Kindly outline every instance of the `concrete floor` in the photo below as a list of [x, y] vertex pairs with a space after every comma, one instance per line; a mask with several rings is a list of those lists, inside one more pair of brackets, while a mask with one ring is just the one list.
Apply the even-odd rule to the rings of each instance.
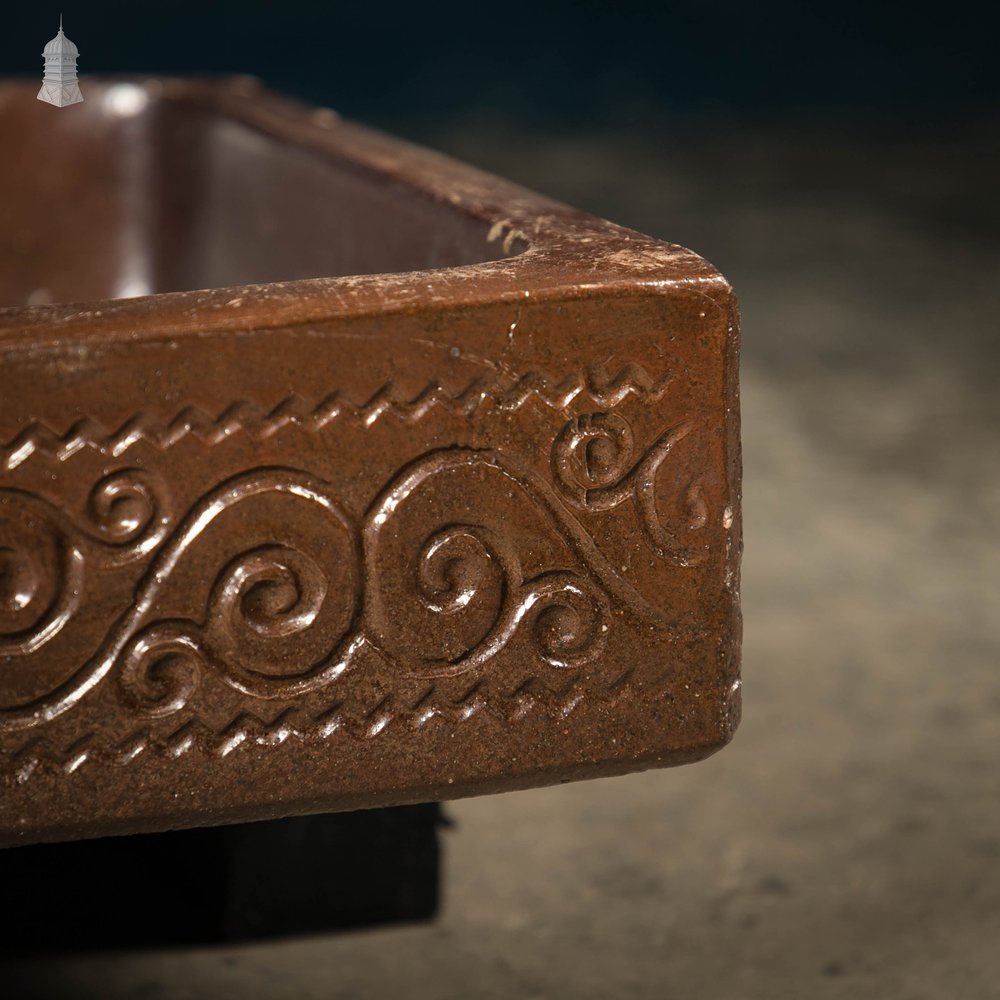
[[455, 803], [448, 810], [458, 826], [446, 836], [446, 896], [443, 916], [433, 925], [242, 947], [81, 956], [20, 966], [9, 979], [22, 996], [128, 998], [593, 997], [929, 1000], [1000, 997], [1000, 405], [995, 299], [1000, 276], [995, 179], [1000, 173], [1000, 129], [983, 125], [920, 133], [760, 128], [713, 139], [692, 132], [609, 141], [570, 137], [526, 140], [465, 130], [432, 137], [434, 144], [564, 199], [700, 250], [728, 274], [742, 297], [745, 334], [743, 381], [746, 504], [744, 722], [731, 748], [695, 767]]

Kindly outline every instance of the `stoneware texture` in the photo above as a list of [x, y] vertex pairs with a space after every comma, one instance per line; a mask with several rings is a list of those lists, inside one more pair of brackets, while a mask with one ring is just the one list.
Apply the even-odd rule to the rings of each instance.
[[726, 280], [694, 253], [601, 221], [435, 154], [264, 92], [250, 80], [227, 81], [89, 81], [87, 102], [61, 111], [37, 102], [28, 84], [0, 89], [1, 190], [18, 193], [0, 204], [0, 843], [11, 844], [449, 798], [697, 761], [726, 744], [738, 720], [740, 497], [736, 304]]

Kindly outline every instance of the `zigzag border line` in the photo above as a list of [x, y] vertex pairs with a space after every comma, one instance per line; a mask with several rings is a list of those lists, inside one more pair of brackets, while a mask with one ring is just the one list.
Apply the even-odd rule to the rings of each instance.
[[470, 417], [489, 401], [504, 411], [517, 411], [532, 397], [554, 410], [562, 410], [583, 393], [601, 408], [612, 408], [631, 395], [644, 400], [659, 400], [674, 377], [669, 373], [656, 380], [639, 364], [627, 363], [612, 377], [602, 365], [592, 366], [557, 382], [540, 369], [532, 369], [508, 382], [495, 375], [480, 376], [455, 393], [438, 380], [432, 380], [416, 396], [406, 399], [392, 382], [385, 384], [363, 404], [356, 404], [341, 391], [335, 391], [315, 405], [293, 392], [269, 411], [243, 399], [232, 403], [215, 417], [195, 406], [186, 407], [167, 423], [140, 412], [112, 432], [91, 418], [82, 418], [61, 435], [39, 420], [30, 424], [0, 450], [0, 469], [12, 471], [36, 453], [63, 461], [87, 446], [115, 458], [142, 440], [163, 451], [190, 435], [211, 446], [241, 431], [265, 440], [291, 423], [316, 433], [338, 418], [353, 418], [368, 428], [389, 413], [404, 423], [415, 424], [438, 406]]
[[[277, 746], [291, 739], [306, 743], [329, 739], [341, 732], [356, 740], [370, 740], [403, 724], [418, 732], [436, 718], [460, 724], [486, 711], [505, 724], [515, 724], [539, 710], [554, 718], [566, 719], [586, 698], [576, 677], [558, 692], [531, 676], [506, 696], [509, 708], [505, 712], [489, 701], [483, 691], [485, 681], [476, 682], [461, 698], [443, 706], [433, 704], [433, 685], [408, 707], [393, 711], [391, 694], [384, 697], [370, 708], [354, 715], [346, 714], [343, 701], [310, 716], [297, 706], [284, 709], [269, 722], [253, 712], [243, 711], [218, 730], [197, 719], [190, 719], [170, 733], [159, 737], [147, 730], [138, 730], [117, 744], [100, 745], [94, 735], [87, 735], [63, 749], [44, 736], [33, 740], [11, 755], [11, 764], [0, 780], [23, 786], [41, 769], [53, 769], [69, 776], [95, 760], [122, 767], [149, 753], [175, 760], [196, 749], [209, 756], [222, 758], [239, 749], [254, 746]], [[607, 693], [614, 696], [626, 686], [633, 672], [629, 669], [607, 685]]]

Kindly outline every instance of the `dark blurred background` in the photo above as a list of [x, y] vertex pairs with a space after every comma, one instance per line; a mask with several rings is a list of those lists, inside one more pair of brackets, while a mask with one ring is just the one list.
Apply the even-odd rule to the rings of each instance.
[[65, 3], [5, 4], [0, 42], [0, 69], [4, 75], [39, 74], [41, 46], [55, 33], [61, 5], [67, 34], [81, 48], [81, 73], [249, 73], [312, 102], [331, 105], [347, 115], [377, 121], [422, 117], [481, 116], [534, 125], [637, 127], [665, 116], [708, 116], [722, 120], [788, 114], [951, 118], [993, 108], [1000, 93], [997, 46], [1000, 17], [994, 4], [934, 6], [900, 2], [844, 3], [780, 0], [757, 4], [726, 0], [709, 3], [570, 2], [509, 0], [503, 3], [371, 3], [269, 2]]
[[[666, 4], [662, 3], [345, 4], [244, 3], [65, 4], [66, 34], [79, 45], [81, 73], [241, 73], [452, 154], [600, 215], [698, 250], [732, 281], [743, 307], [742, 411], [745, 471], [744, 720], [731, 748], [697, 766], [449, 804], [442, 916], [426, 926], [233, 947], [77, 954], [58, 961], [27, 961], [0, 980], [0, 996], [132, 998], [527, 997], [916, 1000], [1000, 998], [1000, 327], [1000, 68], [997, 6], [805, 2]], [[0, 73], [41, 78], [41, 46], [56, 32], [58, 7], [6, 5], [0, 30]]]

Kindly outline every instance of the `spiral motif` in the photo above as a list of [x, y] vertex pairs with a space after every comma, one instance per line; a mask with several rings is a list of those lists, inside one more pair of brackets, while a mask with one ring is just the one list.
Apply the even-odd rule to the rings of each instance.
[[[537, 510], [498, 512], [490, 501], [498, 489], [508, 490], [505, 473], [496, 466], [464, 451], [433, 453], [417, 461], [379, 497], [368, 512], [363, 532], [366, 569], [366, 601], [364, 621], [365, 637], [412, 676], [431, 677], [448, 676], [479, 668], [510, 636], [504, 632], [523, 577], [513, 542], [520, 532], [516, 523], [537, 522]], [[440, 525], [428, 534], [428, 525]], [[475, 510], [475, 520], [465, 519]]]
[[151, 476], [138, 470], [123, 470], [104, 477], [92, 488], [86, 501], [84, 523], [78, 526], [46, 499], [18, 490], [0, 489], [0, 655], [30, 655], [60, 632], [78, 607], [83, 586], [85, 563], [112, 568], [134, 560], [155, 549], [167, 531], [168, 519], [161, 512], [163, 491]]
[[533, 617], [532, 628], [533, 641], [544, 659], [552, 666], [563, 668], [577, 667], [596, 656], [603, 647], [608, 628], [609, 608], [604, 595], [587, 579], [577, 574], [567, 573], [551, 573], [532, 581], [527, 590], [530, 600], [530, 613]]
[[[554, 571], [528, 581], [522, 580], [520, 564], [508, 553], [503, 555], [487, 543], [488, 530], [481, 526], [455, 525], [436, 533], [425, 543], [417, 567], [418, 585], [424, 607], [443, 616], [456, 615], [487, 591], [493, 611], [489, 629], [476, 641], [448, 660], [429, 658], [423, 670], [410, 671], [427, 676], [455, 675], [484, 667], [524, 629], [539, 655], [553, 667], [574, 668], [591, 659], [601, 649], [607, 629], [608, 603], [598, 588], [577, 573]], [[440, 628], [433, 630], [433, 642], [440, 643]]]
[[270, 545], [247, 553], [232, 562], [217, 585], [209, 620], [225, 621], [229, 631], [238, 631], [242, 623], [263, 640], [283, 637], [309, 627], [315, 622], [327, 593], [326, 581], [315, 560], [288, 546]]
[[[104, 565], [118, 565], [145, 552], [153, 552], [130, 604], [110, 626], [94, 654], [54, 689], [0, 708], [0, 730], [26, 729], [58, 717], [113, 674], [120, 698], [137, 712], [156, 718], [181, 711], [206, 684], [222, 684], [254, 698], [288, 698], [326, 686], [352, 667], [365, 644], [375, 648], [410, 677], [441, 677], [483, 670], [512, 642], [558, 670], [577, 667], [601, 651], [609, 623], [608, 593], [639, 608], [642, 598], [617, 578], [584, 529], [568, 514], [544, 479], [497, 453], [454, 448], [423, 455], [395, 479], [366, 511], [361, 532], [333, 495], [329, 484], [296, 469], [270, 468], [235, 475], [201, 497], [176, 526], [168, 525], [162, 489], [143, 470], [127, 469], [107, 475], [90, 490], [81, 524], [74, 525], [48, 501], [14, 490], [0, 490], [0, 653], [31, 651], [63, 627], [82, 589], [83, 553], [100, 552]], [[629, 489], [648, 457], [629, 469], [635, 444], [629, 426], [617, 416], [595, 414], [564, 430], [555, 449], [565, 489], [572, 484], [581, 503]], [[247, 546], [234, 557], [226, 552], [234, 536]], [[577, 561], [584, 573], [559, 568]], [[224, 565], [213, 580], [205, 569]]]
[[455, 525], [441, 530], [427, 540], [417, 560], [417, 591], [423, 603], [429, 610], [444, 614], [455, 614], [468, 607], [485, 588], [499, 592], [504, 585], [505, 567], [496, 547], [489, 545], [487, 533], [481, 526]]
[[306, 690], [332, 679], [344, 670], [359, 640], [350, 635], [358, 608], [353, 578], [357, 568], [353, 561], [341, 566], [340, 580], [331, 568], [323, 569], [312, 557], [289, 545], [264, 545], [235, 558], [222, 573], [213, 590], [204, 631], [204, 647], [214, 668], [234, 687], [249, 694], [268, 696]]
[[617, 414], [605, 413], [585, 414], [565, 425], [553, 445], [553, 468], [556, 479], [565, 493], [579, 505], [601, 510], [609, 509], [622, 501], [628, 493], [616, 488], [627, 478], [634, 453], [634, 437], [630, 425]]
[[[124, 699], [150, 713], [168, 714], [184, 706], [208, 672], [237, 690], [255, 697], [270, 698], [299, 694], [328, 683], [348, 668], [362, 641], [355, 628], [360, 602], [358, 541], [355, 527], [328, 493], [327, 484], [293, 470], [266, 470], [234, 478], [202, 499], [163, 548], [139, 588], [136, 604], [110, 637], [102, 671], [120, 655], [125, 663], [121, 678]], [[289, 540], [255, 546], [230, 559], [212, 585], [201, 621], [175, 618], [138, 629], [195, 541], [201, 538], [217, 519], [239, 507], [247, 507], [242, 523], [254, 525], [253, 505], [266, 504], [268, 513], [256, 532], [273, 539], [276, 525]], [[306, 550], [324, 552], [323, 566]]]
[[[512, 642], [522, 643], [551, 666], [569, 669], [586, 661], [603, 645], [609, 606], [602, 591], [582, 575], [561, 569], [529, 577], [524, 568], [563, 565], [574, 549], [544, 528], [561, 526], [560, 514], [494, 454], [455, 449], [425, 455], [384, 492], [368, 513], [364, 530], [367, 592], [364, 623], [366, 637], [410, 676], [441, 677], [482, 671]], [[449, 511], [466, 513], [475, 510], [475, 521], [448, 521]], [[445, 524], [428, 535], [427, 523]]]
[[107, 552], [104, 561], [106, 565], [118, 566], [149, 554], [164, 538], [169, 526], [169, 519], [162, 511], [165, 495], [164, 487], [148, 473], [139, 469], [124, 469], [105, 476], [91, 490], [86, 501], [85, 512], [93, 538], [111, 547]]
[[[338, 673], [343, 664], [321, 656], [318, 663], [310, 659], [308, 646], [317, 646], [317, 637], [310, 632], [316, 627], [327, 633], [331, 627], [342, 636], [347, 630], [354, 610], [350, 602], [329, 602], [326, 578], [314, 559], [287, 545], [267, 545], [244, 553], [227, 564], [213, 590], [205, 625], [177, 619], [153, 624], [130, 641], [122, 657], [121, 683], [126, 701], [147, 715], [164, 716], [182, 709], [198, 688], [204, 671], [210, 670], [242, 692], [263, 698], [300, 692], [331, 679], [328, 668], [332, 661]], [[320, 638], [320, 649], [327, 648]]]
[[381, 547], [380, 555], [392, 559], [391, 572], [381, 575], [378, 583], [368, 596], [369, 611], [391, 606], [391, 614], [371, 628], [380, 647], [393, 658], [413, 665], [410, 672], [426, 676], [445, 676], [469, 669], [469, 657], [489, 641], [519, 573], [514, 556], [506, 551], [502, 541], [484, 524], [450, 524], [422, 540], [419, 529], [395, 536], [395, 545]]
[[33, 653], [57, 634], [70, 618], [78, 605], [83, 580], [84, 558], [80, 547], [71, 541], [54, 511], [44, 502], [30, 495], [12, 490], [0, 490], [0, 656], [23, 656]]
[[[691, 432], [692, 424], [682, 423], [661, 434], [645, 453], [637, 457], [633, 432], [625, 420], [616, 414], [596, 413], [580, 416], [566, 424], [553, 444], [551, 462], [554, 477], [565, 497], [578, 507], [590, 511], [607, 511], [631, 499], [634, 503], [643, 532], [657, 556], [678, 566], [691, 566], [705, 559], [705, 551], [684, 542], [674, 528], [665, 524], [659, 513], [656, 495], [656, 475], [661, 465], [677, 444]], [[693, 482], [686, 486], [683, 496], [686, 517], [682, 526], [685, 531], [694, 532], [703, 528], [709, 518], [699, 483]]]
[[205, 662], [204, 653], [196, 636], [190, 634], [184, 623], [165, 622], [144, 630], [129, 643], [123, 655], [121, 683], [126, 702], [135, 710], [150, 717], [164, 717], [182, 709], [197, 689]]

